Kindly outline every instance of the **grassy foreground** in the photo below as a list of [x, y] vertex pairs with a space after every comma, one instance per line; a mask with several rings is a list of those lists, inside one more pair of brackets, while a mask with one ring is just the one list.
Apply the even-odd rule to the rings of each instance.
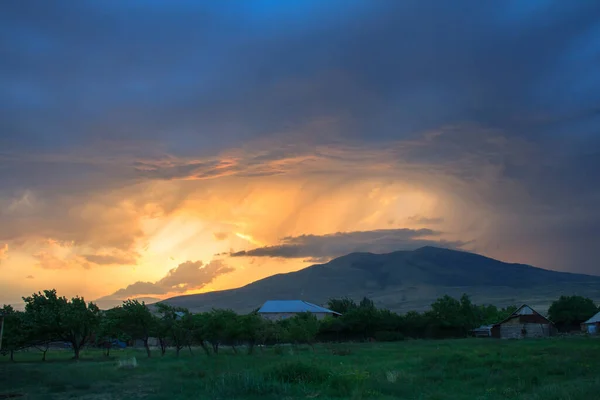
[[[138, 350], [114, 351], [114, 357], [104, 358], [100, 352], [87, 351], [80, 362], [69, 361], [70, 353], [58, 351], [48, 353], [48, 362], [39, 362], [39, 352], [17, 353], [15, 363], [8, 362], [7, 357], [0, 357], [0, 399], [9, 394], [21, 394], [28, 399], [87, 399], [91, 400], [130, 399], [327, 399], [339, 398], [360, 399], [516, 399], [546, 400], [598, 398], [600, 391], [600, 340], [588, 338], [510, 341], [479, 339], [436, 341], [410, 341], [386, 344], [342, 344], [317, 346], [314, 353], [307, 348], [293, 349], [289, 346], [265, 351], [256, 350], [254, 355], [225, 353], [208, 357], [196, 349], [193, 356], [184, 350], [177, 359], [172, 351], [162, 358], [158, 353], [149, 360]], [[133, 357], [137, 358], [137, 368], [118, 368], [118, 361]]]

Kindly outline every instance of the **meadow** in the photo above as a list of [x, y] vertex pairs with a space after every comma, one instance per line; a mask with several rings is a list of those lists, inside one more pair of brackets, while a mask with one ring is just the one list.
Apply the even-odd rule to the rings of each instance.
[[[427, 399], [435, 400], [451, 399], [504, 399], [557, 400], [598, 398], [600, 391], [600, 340], [582, 337], [527, 340], [464, 339], [450, 340], [410, 340], [393, 343], [375, 343], [316, 345], [314, 351], [309, 347], [283, 346], [256, 351], [251, 356], [240, 351], [237, 355], [224, 349], [217, 355], [206, 356], [199, 349], [190, 354], [186, 349], [177, 358], [172, 350], [162, 357], [156, 352], [148, 359], [144, 352], [133, 349], [114, 350], [108, 359], [98, 350], [83, 351], [79, 362], [70, 360], [72, 353], [67, 351], [51, 351], [43, 363], [38, 352], [18, 352], [13, 363], [0, 356], [0, 398], [47, 399], [79, 399], [98, 400], [121, 399]], [[136, 367], [119, 367], [119, 360], [127, 360], [133, 357], [138, 361]]]

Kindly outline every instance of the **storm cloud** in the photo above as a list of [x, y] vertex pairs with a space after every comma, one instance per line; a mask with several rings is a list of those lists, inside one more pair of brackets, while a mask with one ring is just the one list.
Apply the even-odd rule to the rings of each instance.
[[232, 253], [231, 257], [271, 257], [294, 258], [307, 258], [311, 260], [321, 262], [326, 259], [347, 254], [353, 252], [362, 252], [385, 253], [401, 250], [410, 250], [429, 245], [451, 248], [458, 248], [466, 243], [429, 239], [425, 237], [436, 237], [441, 233], [428, 229], [420, 229], [416, 230], [406, 229], [388, 229], [381, 230], [358, 232], [339, 232], [334, 234], [320, 235], [305, 235], [294, 237], [286, 237], [282, 239], [281, 244]]
[[[600, 72], [600, 2], [589, 1], [503, 2], [410, 0], [250, 1], [205, 2], [156, 0], [116, 2], [30, 0], [0, 3], [0, 182], [0, 258], [5, 276], [23, 277], [20, 268], [41, 269], [44, 274], [69, 268], [89, 275], [100, 269], [146, 264], [168, 259], [180, 233], [189, 249], [211, 248], [183, 259], [198, 259], [233, 248], [264, 255], [320, 259], [353, 250], [386, 251], [435, 239], [412, 235], [423, 227], [435, 227], [449, 244], [494, 257], [562, 270], [599, 274], [600, 249], [594, 241], [600, 234]], [[195, 233], [179, 229], [172, 219], [193, 217], [209, 234], [194, 243]], [[15, 284], [0, 282], [0, 292], [19, 298]], [[35, 272], [37, 282], [64, 282], [56, 275], [43, 277]], [[391, 228], [393, 241], [380, 236], [383, 228]], [[133, 282], [147, 280], [128, 269]], [[48, 239], [69, 245], [47, 247]], [[318, 215], [308, 228], [303, 221]]]

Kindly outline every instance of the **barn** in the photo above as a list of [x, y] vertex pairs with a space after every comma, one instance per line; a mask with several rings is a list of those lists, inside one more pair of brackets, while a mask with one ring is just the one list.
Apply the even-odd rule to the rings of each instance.
[[323, 307], [301, 300], [271, 300], [264, 303], [262, 307], [258, 310], [258, 314], [262, 316], [263, 318], [271, 320], [280, 320], [290, 318], [300, 313], [308, 312], [316, 316], [319, 320], [324, 318], [327, 316], [337, 317], [341, 314]]
[[552, 335], [555, 331], [554, 324], [548, 319], [527, 305], [523, 305], [508, 317], [502, 321], [493, 325], [491, 329], [491, 336], [495, 338], [510, 339], [532, 338], [547, 337]]
[[590, 334], [596, 334], [600, 333], [600, 312], [596, 313], [596, 314], [586, 321], [582, 323], [582, 330], [587, 333]]

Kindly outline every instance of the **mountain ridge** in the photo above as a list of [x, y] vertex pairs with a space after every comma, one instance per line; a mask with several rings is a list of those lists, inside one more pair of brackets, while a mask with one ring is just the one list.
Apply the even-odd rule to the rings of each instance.
[[507, 263], [474, 253], [431, 246], [426, 246], [413, 250], [402, 250], [384, 254], [361, 252], [350, 253], [325, 263], [313, 265], [295, 272], [275, 274], [238, 288], [205, 293], [179, 296], [163, 300], [169, 304], [186, 307], [193, 311], [205, 311], [213, 308], [230, 308], [239, 312], [247, 312], [260, 306], [264, 301], [274, 299], [301, 299], [323, 305], [329, 298], [347, 296], [355, 298], [367, 296], [373, 299], [378, 305], [395, 311], [422, 310], [438, 297], [445, 294], [458, 296], [464, 292], [480, 302], [502, 305], [532, 301], [545, 309], [560, 294], [581, 294], [600, 299], [600, 276], [554, 271], [519, 263]]

